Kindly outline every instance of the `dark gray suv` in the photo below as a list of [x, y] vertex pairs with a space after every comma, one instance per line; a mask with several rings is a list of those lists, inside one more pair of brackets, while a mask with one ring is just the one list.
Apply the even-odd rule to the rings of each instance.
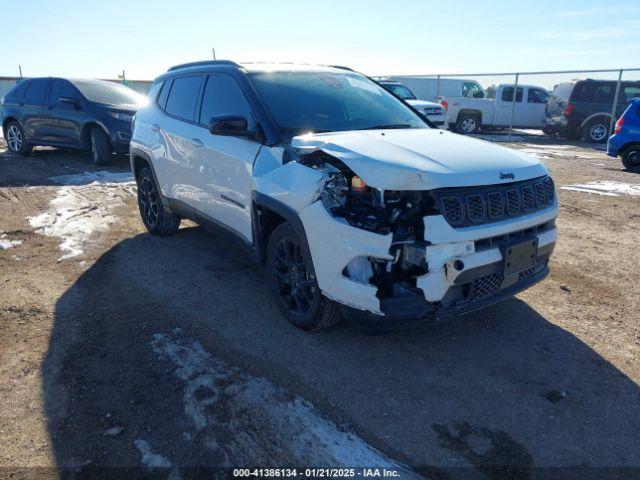
[[93, 160], [96, 164], [103, 165], [108, 163], [112, 153], [127, 153], [131, 136], [131, 122], [136, 110], [146, 102], [146, 97], [123, 85], [108, 81], [53, 78], [34, 78], [21, 81], [2, 98], [0, 105], [3, 133], [10, 151], [17, 154], [29, 154], [35, 145], [84, 149], [91, 151]]

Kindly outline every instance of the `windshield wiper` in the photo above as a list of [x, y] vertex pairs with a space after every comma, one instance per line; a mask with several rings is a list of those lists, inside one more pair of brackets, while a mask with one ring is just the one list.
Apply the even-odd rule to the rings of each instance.
[[401, 129], [414, 128], [409, 124], [379, 124], [381, 125], [376, 125], [362, 128], [354, 129], [357, 130], [368, 130], [389, 129]]

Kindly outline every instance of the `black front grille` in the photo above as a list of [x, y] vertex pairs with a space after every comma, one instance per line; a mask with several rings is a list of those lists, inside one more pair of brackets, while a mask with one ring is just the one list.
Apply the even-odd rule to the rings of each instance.
[[484, 220], [486, 216], [485, 211], [485, 206], [483, 197], [479, 195], [474, 195], [466, 197], [466, 202], [468, 210], [468, 218], [474, 223], [480, 223]]
[[499, 291], [502, 283], [502, 277], [496, 274], [491, 274], [478, 278], [472, 281], [471, 288], [471, 299], [475, 300], [495, 294]]
[[501, 185], [439, 189], [433, 192], [440, 211], [451, 226], [458, 227], [490, 223], [527, 214], [547, 208], [554, 204], [555, 194], [553, 182], [550, 177], [546, 176], [530, 180]]
[[453, 226], [463, 222], [465, 218], [462, 205], [462, 201], [457, 197], [446, 197], [441, 200], [442, 208], [445, 216]]

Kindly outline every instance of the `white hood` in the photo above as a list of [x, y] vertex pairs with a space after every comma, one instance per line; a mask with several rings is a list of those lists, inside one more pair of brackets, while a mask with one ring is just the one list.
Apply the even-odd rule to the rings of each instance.
[[392, 129], [381, 130], [352, 131], [302, 135], [292, 138], [291, 146], [301, 154], [321, 150], [341, 160], [370, 186], [387, 190], [428, 190], [436, 188], [499, 184], [529, 179], [547, 174], [546, 168], [534, 157], [519, 151], [503, 147], [484, 141], [436, 129]]
[[442, 105], [436, 103], [423, 100], [413, 99], [409, 99], [405, 101], [413, 107], [417, 109], [432, 108], [442, 108]]

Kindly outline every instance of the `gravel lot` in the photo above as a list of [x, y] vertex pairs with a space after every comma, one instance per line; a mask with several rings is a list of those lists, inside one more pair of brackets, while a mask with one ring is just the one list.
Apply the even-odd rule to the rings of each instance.
[[408, 465], [427, 478], [636, 478], [640, 473], [640, 298], [637, 293], [640, 277], [640, 175], [622, 170], [620, 162], [589, 146], [567, 145], [541, 136], [503, 145], [537, 154], [550, 168], [560, 195], [559, 240], [548, 280], [495, 307], [435, 326], [422, 326], [382, 336], [366, 336], [348, 322], [322, 333], [309, 334], [294, 329], [279, 314], [269, 295], [264, 272], [237, 247], [187, 222], [175, 237], [159, 239], [147, 235], [139, 218], [126, 157], [118, 157], [108, 169], [91, 166], [87, 154], [40, 148], [27, 158], [0, 152], [0, 477], [9, 472], [18, 477], [72, 476], [79, 470], [104, 473], [103, 467], [130, 467], [139, 476], [182, 478], [198, 477], [199, 468], [219, 465], [288, 466], [353, 464]]

